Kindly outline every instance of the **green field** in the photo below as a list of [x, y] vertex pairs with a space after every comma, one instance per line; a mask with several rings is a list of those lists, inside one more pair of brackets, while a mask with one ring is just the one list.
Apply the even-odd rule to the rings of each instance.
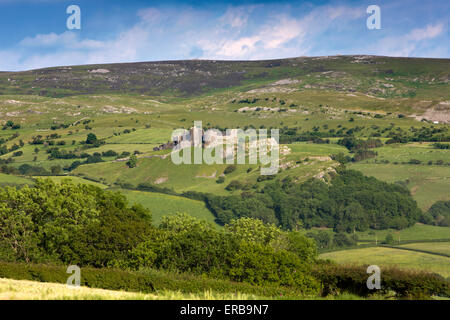
[[435, 202], [441, 200], [450, 200], [450, 166], [444, 166], [413, 165], [411, 164], [400, 165], [391, 164], [356, 163], [350, 165], [349, 168], [358, 170], [369, 176], [373, 176], [378, 179], [393, 183], [398, 181], [405, 182], [413, 197], [417, 201], [420, 208], [426, 210]]
[[132, 132], [127, 134], [123, 134], [119, 136], [115, 136], [107, 140], [108, 144], [147, 144], [156, 145], [165, 143], [171, 139], [172, 130], [168, 129], [164, 129], [158, 128], [156, 129], [151, 128], [147, 129], [143, 129]]
[[[437, 149], [432, 146], [432, 143], [409, 143], [407, 144], [396, 144], [386, 145], [382, 147], [376, 149], [378, 154], [376, 158], [377, 161], [387, 160], [391, 162], [396, 162], [400, 163], [404, 162], [408, 162], [412, 159], [416, 159], [422, 161], [424, 165], [428, 165], [428, 162], [431, 161], [434, 163], [439, 160], [441, 160], [445, 163], [450, 163], [450, 151], [448, 150]], [[371, 160], [368, 162], [372, 162], [375, 160]]]
[[450, 228], [446, 227], [432, 226], [418, 223], [413, 226], [399, 231], [397, 230], [377, 230], [361, 232], [357, 232], [358, 240], [363, 242], [366, 241], [374, 242], [377, 241], [379, 243], [384, 240], [387, 235], [391, 233], [396, 241], [411, 241], [415, 240], [419, 241], [424, 240], [450, 239]]
[[73, 176], [46, 176], [44, 177], [34, 177], [36, 178], [47, 179], [47, 178], [57, 183], [59, 183], [63, 180], [71, 180], [73, 183], [78, 184], [86, 184], [93, 185], [102, 189], [106, 189], [108, 187], [100, 183], [85, 179]]
[[445, 277], [450, 277], [450, 258], [436, 255], [392, 248], [380, 247], [373, 247], [367, 248], [345, 250], [332, 252], [321, 254], [319, 258], [328, 259], [344, 264], [362, 264], [377, 265], [381, 267], [381, 273], [384, 266], [394, 266], [405, 269], [425, 270], [437, 273]]
[[18, 185], [26, 185], [24, 184], [32, 185], [33, 183], [34, 182], [30, 179], [22, 177], [19, 177], [12, 175], [0, 173], [0, 186], [9, 185], [13, 186]]
[[153, 223], [157, 225], [161, 222], [162, 217], [169, 214], [180, 213], [186, 213], [198, 218], [209, 222], [214, 225], [215, 225], [213, 214], [208, 210], [203, 202], [186, 198], [164, 194], [120, 189], [120, 191], [125, 194], [130, 203], [138, 203], [149, 209], [150, 209], [152, 215]]
[[450, 242], [428, 242], [426, 243], [416, 243], [401, 245], [397, 247], [419, 250], [422, 250], [436, 253], [445, 254], [450, 256]]

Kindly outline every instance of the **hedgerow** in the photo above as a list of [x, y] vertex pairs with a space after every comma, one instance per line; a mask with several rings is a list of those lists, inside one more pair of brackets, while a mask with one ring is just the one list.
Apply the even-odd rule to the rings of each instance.
[[[428, 298], [433, 295], [450, 297], [450, 282], [439, 275], [422, 271], [416, 271], [400, 269], [393, 267], [381, 268], [381, 286], [380, 293], [395, 292], [397, 297], [408, 298]], [[314, 266], [312, 273], [323, 284], [322, 295], [337, 294], [344, 292], [353, 293], [362, 296], [367, 296], [377, 292], [377, 290], [370, 290], [367, 286], [367, 279], [371, 275], [367, 273], [367, 266], [345, 265], [340, 265], [329, 262], [322, 262]]]

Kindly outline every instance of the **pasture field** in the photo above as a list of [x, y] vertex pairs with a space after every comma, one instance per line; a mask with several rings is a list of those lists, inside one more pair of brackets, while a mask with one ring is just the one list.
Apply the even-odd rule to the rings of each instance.
[[392, 183], [397, 182], [404, 182], [421, 209], [426, 210], [435, 202], [441, 200], [450, 200], [450, 166], [436, 166], [405, 164], [385, 164], [365, 163], [361, 162], [348, 165], [349, 169], [354, 169], [360, 171], [369, 176], [373, 176], [378, 179]]
[[328, 156], [342, 152], [342, 153], [347, 154], [349, 150], [344, 147], [334, 143], [326, 144], [316, 144], [309, 142], [298, 142], [286, 145], [291, 149], [292, 153], [294, 153], [299, 156]]
[[35, 177], [35, 178], [46, 179], [50, 179], [56, 183], [59, 183], [64, 180], [71, 180], [73, 183], [78, 184], [86, 184], [93, 185], [102, 189], [106, 189], [107, 187], [106, 185], [93, 181], [81, 178], [74, 176], [43, 176], [39, 177]]
[[378, 243], [382, 242], [389, 233], [391, 233], [396, 241], [411, 241], [415, 240], [419, 241], [424, 240], [450, 239], [450, 227], [445, 227], [426, 225], [418, 223], [413, 226], [405, 229], [399, 230], [375, 230], [360, 232], [356, 232], [359, 241], [368, 241], [373, 242], [378, 241]]
[[173, 130], [169, 129], [159, 128], [150, 128], [146, 129], [141, 129], [130, 133], [112, 137], [106, 140], [108, 144], [146, 144], [157, 145], [165, 143], [171, 140], [171, 134]]
[[414, 249], [418, 250], [422, 250], [432, 252], [443, 254], [450, 255], [450, 242], [427, 242], [425, 243], [416, 243], [400, 245], [398, 247]]
[[329, 259], [341, 264], [378, 265], [383, 270], [382, 266], [395, 266], [404, 269], [426, 270], [430, 272], [434, 272], [439, 274], [446, 278], [450, 276], [450, 258], [431, 254], [384, 247], [370, 247], [372, 248], [351, 249], [325, 253], [321, 254], [319, 257], [323, 259]]
[[30, 179], [2, 173], [0, 173], [0, 186], [10, 185], [13, 186], [29, 184], [27, 185], [32, 185], [35, 183]]
[[[376, 160], [379, 161], [388, 160], [389, 162], [408, 163], [412, 159], [421, 160], [424, 165], [428, 165], [429, 160], [433, 164], [440, 160], [447, 164], [450, 164], [450, 150], [437, 149], [433, 147], [433, 143], [422, 143], [414, 142], [416, 143], [400, 144], [395, 144], [385, 145], [376, 149], [377, 154]], [[369, 162], [375, 162], [372, 158]]]
[[154, 224], [158, 226], [161, 221], [163, 216], [176, 213], [186, 213], [192, 216], [209, 222], [213, 225], [215, 225], [215, 218], [212, 213], [208, 210], [203, 202], [171, 195], [156, 193], [119, 189], [127, 198], [130, 203], [138, 203], [151, 210], [152, 218]]

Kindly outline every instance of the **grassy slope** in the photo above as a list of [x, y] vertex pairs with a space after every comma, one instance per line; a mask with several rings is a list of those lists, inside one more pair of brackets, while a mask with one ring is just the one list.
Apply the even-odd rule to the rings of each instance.
[[366, 264], [384, 266], [396, 266], [400, 268], [407, 269], [426, 270], [440, 274], [445, 277], [450, 277], [450, 258], [431, 254], [410, 251], [391, 248], [379, 247], [373, 247], [371, 248], [366, 248], [347, 250], [338, 251], [321, 254], [319, 258], [330, 259], [339, 263], [343, 263]]
[[408, 248], [427, 251], [438, 253], [440, 253], [450, 255], [450, 242], [432, 242], [428, 243], [417, 243], [401, 245], [398, 247]]
[[365, 174], [387, 182], [408, 181], [407, 186], [414, 198], [422, 209], [426, 210], [435, 202], [441, 200], [450, 200], [450, 194], [448, 191], [450, 187], [450, 166], [437, 166], [401, 164], [396, 165], [391, 163], [387, 164], [361, 163], [350, 164], [349, 168], [361, 171]]
[[200, 201], [185, 198], [181, 197], [163, 194], [128, 190], [121, 189], [120, 191], [126, 196], [131, 203], [138, 203], [151, 210], [153, 223], [157, 225], [161, 222], [163, 216], [180, 212], [189, 214], [197, 218], [208, 221], [214, 225], [215, 218], [211, 212], [206, 208], [204, 203]]
[[392, 233], [395, 240], [406, 241], [419, 241], [432, 239], [436, 240], [441, 239], [450, 239], [450, 228], [446, 227], [433, 226], [417, 223], [417, 224], [409, 228], [404, 229], [399, 231], [397, 230], [382, 230], [361, 232], [357, 232], [358, 238], [361, 241], [366, 241], [375, 242], [376, 238], [379, 243], [384, 240], [387, 234]]
[[29, 179], [12, 175], [11, 175], [0, 173], [0, 186], [9, 185], [13, 186], [14, 185], [26, 185], [24, 184], [32, 185], [33, 183], [33, 181]]

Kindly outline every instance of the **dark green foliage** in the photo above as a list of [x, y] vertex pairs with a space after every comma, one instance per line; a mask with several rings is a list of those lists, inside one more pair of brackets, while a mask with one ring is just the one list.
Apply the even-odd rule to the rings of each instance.
[[307, 228], [316, 227], [329, 227], [339, 231], [363, 231], [369, 228], [379, 229], [394, 228], [401, 229], [412, 225], [419, 219], [421, 212], [408, 190], [398, 185], [382, 182], [372, 177], [367, 177], [356, 171], [344, 171], [334, 177], [329, 185], [314, 179], [299, 185], [288, 180], [282, 182], [276, 181], [265, 186], [261, 192], [245, 192], [240, 196], [208, 196], [207, 203], [219, 221], [225, 224], [240, 217], [251, 217], [260, 219], [268, 223], [274, 223], [285, 229], [296, 229], [299, 223]]
[[350, 156], [346, 155], [343, 155], [345, 154], [341, 152], [341, 153], [331, 155], [332, 160], [338, 161], [341, 164], [345, 164], [353, 160], [352, 159]]
[[308, 275], [311, 263], [315, 260], [316, 252], [314, 243], [305, 237], [295, 233], [285, 233], [273, 226], [266, 226], [257, 220], [248, 219], [232, 223], [226, 232], [219, 231], [206, 223], [186, 215], [180, 214], [164, 218], [159, 229], [154, 229], [145, 242], [140, 243], [136, 248], [132, 250], [127, 258], [116, 262], [118, 266], [135, 269], [148, 267], [179, 272], [187, 272], [201, 275], [206, 274], [210, 276], [258, 285], [269, 284], [295, 287], [304, 293], [315, 293], [319, 288], [318, 282]]
[[353, 137], [348, 137], [350, 138], [345, 138], [338, 140], [338, 144], [344, 146], [351, 151], [355, 151], [360, 149], [364, 149], [381, 147], [383, 145], [382, 144], [381, 140], [377, 139], [372, 139], [370, 138], [366, 140], [358, 139], [357, 139]]
[[422, 162], [422, 161], [415, 159], [410, 159], [408, 163], [411, 164], [421, 164]]
[[[450, 282], [438, 275], [419, 271], [407, 271], [391, 267], [381, 269], [381, 293], [386, 293], [390, 291], [394, 291], [398, 297], [415, 298], [428, 298], [432, 295], [438, 295], [446, 297], [450, 297]], [[333, 263], [324, 262], [315, 266], [312, 273], [316, 278], [320, 279], [323, 285], [322, 295], [335, 294], [346, 292], [353, 293], [362, 296], [366, 296], [372, 293], [380, 293], [378, 290], [369, 290], [365, 284], [369, 275], [367, 272], [367, 266], [350, 266], [333, 264]]]
[[391, 245], [395, 244], [395, 241], [393, 236], [392, 233], [388, 233], [386, 236], [384, 241], [382, 242], [385, 244]]
[[116, 157], [118, 155], [117, 152], [116, 152], [112, 150], [109, 150], [105, 152], [102, 152], [102, 156], [107, 157]]
[[371, 150], [362, 149], [358, 149], [355, 153], [355, 154], [352, 160], [355, 162], [361, 161], [367, 159], [373, 158], [377, 156], [377, 153]]
[[216, 181], [216, 183], [220, 184], [225, 182], [225, 177], [223, 176], [219, 176], [219, 177]]
[[332, 248], [333, 244], [333, 239], [332, 234], [329, 233], [325, 231], [320, 231], [316, 232], [307, 232], [306, 236], [315, 240], [318, 249]]
[[97, 142], [97, 137], [94, 133], [90, 133], [87, 135], [86, 144], [93, 144]]
[[450, 227], [450, 201], [438, 201], [433, 204], [430, 208], [427, 213], [424, 214], [422, 218], [422, 222], [429, 224], [433, 224], [439, 226]]
[[450, 149], [450, 144], [446, 143], [448, 144], [440, 143], [436, 143], [432, 145], [434, 146], [434, 147], [438, 149], [446, 149], [444, 150]]
[[229, 174], [235, 171], [237, 167], [235, 166], [237, 165], [230, 165], [226, 167], [223, 173], [226, 175], [227, 174]]
[[38, 166], [33, 166], [26, 164], [24, 164], [18, 167], [18, 172], [23, 175], [34, 176], [32, 175], [41, 176], [50, 175], [50, 171], [49, 173], [45, 168]]
[[91, 185], [76, 185], [67, 180], [58, 185], [49, 180], [37, 180], [33, 188], [26, 187], [19, 189], [7, 187], [0, 190], [0, 258], [3, 260], [33, 262], [47, 261], [69, 263], [76, 263], [80, 265], [105, 266], [112, 260], [121, 258], [123, 254], [130, 250], [148, 234], [151, 227], [151, 223], [148, 212], [140, 206], [128, 207], [125, 197], [121, 194], [105, 191]]
[[356, 244], [356, 242], [350, 237], [346, 234], [342, 232], [339, 232], [335, 234], [333, 238], [333, 244], [337, 247], [346, 247], [351, 246]]
[[137, 162], [138, 160], [136, 156], [136, 155], [132, 154], [127, 162], [127, 166], [130, 168], [135, 168], [137, 166]]

